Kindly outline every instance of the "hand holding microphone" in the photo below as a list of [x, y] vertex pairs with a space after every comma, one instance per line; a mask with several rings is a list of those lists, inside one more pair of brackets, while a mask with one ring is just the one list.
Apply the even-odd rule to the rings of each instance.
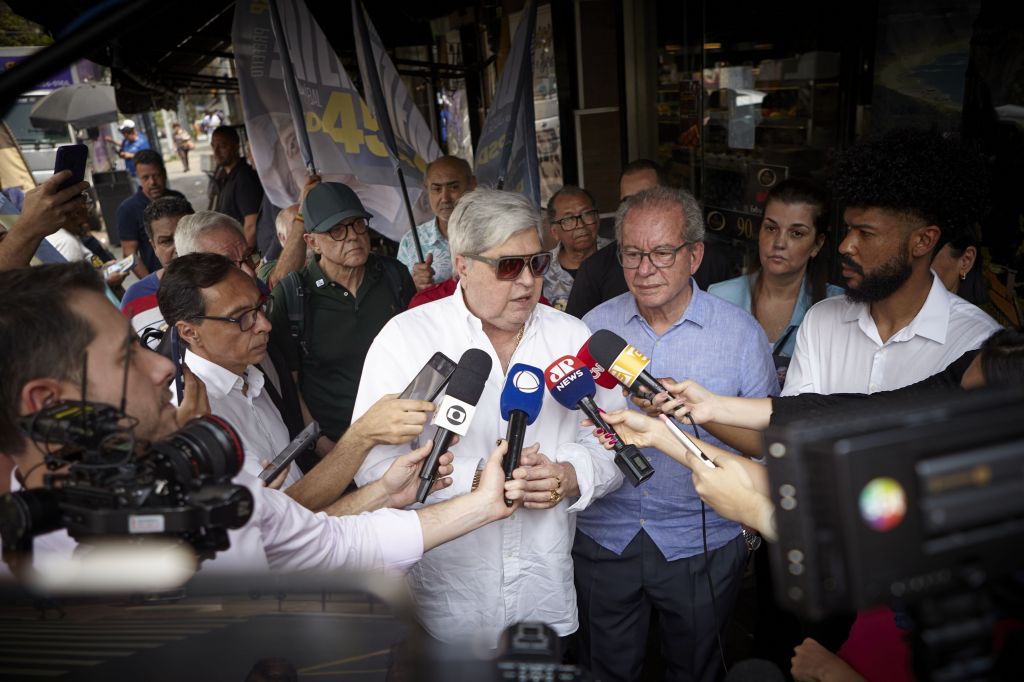
[[[593, 376], [586, 366], [575, 356], [564, 356], [550, 365], [545, 372], [545, 379], [550, 392], [559, 403], [571, 410], [581, 410], [599, 428], [609, 433], [615, 433], [611, 426], [604, 421], [600, 410], [594, 401], [596, 386]], [[617, 437], [613, 448], [616, 452], [615, 461], [626, 478], [635, 486], [648, 479], [654, 472], [653, 467], [635, 446], [623, 444]]]
[[[543, 403], [543, 374], [539, 369], [522, 363], [518, 363], [509, 370], [507, 379], [501, 395], [500, 408], [502, 419], [508, 421], [507, 439], [508, 448], [503, 460], [503, 468], [506, 482], [513, 480], [513, 471], [518, 468], [523, 450], [526, 428], [533, 423], [539, 414]], [[506, 505], [511, 507], [513, 502], [506, 497]]]
[[651, 364], [649, 359], [615, 333], [607, 330], [599, 330], [592, 335], [586, 346], [592, 358], [633, 395], [651, 399], [658, 394], [667, 392], [665, 386], [648, 372], [647, 367]]
[[449, 381], [446, 393], [439, 406], [433, 423], [437, 426], [433, 440], [433, 448], [424, 463], [419, 475], [420, 481], [416, 500], [423, 504], [430, 492], [438, 468], [441, 455], [448, 450], [454, 436], [467, 434], [477, 404], [485, 386], [492, 364], [490, 356], [483, 351], [471, 348], [464, 353]]

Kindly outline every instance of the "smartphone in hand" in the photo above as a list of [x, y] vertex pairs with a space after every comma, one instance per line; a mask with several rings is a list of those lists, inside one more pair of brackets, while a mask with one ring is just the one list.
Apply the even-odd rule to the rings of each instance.
[[291, 441], [258, 476], [265, 483], [273, 481], [292, 460], [307, 449], [313, 446], [320, 435], [320, 429], [317, 421], [312, 421]]
[[84, 144], [73, 144], [57, 147], [54, 169], [54, 175], [64, 170], [71, 170], [72, 176], [60, 184], [58, 189], [62, 190], [84, 181], [86, 164], [88, 157], [88, 147]]

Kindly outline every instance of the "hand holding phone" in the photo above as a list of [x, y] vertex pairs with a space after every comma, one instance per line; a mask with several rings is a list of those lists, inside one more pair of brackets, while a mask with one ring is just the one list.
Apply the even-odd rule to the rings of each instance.
[[714, 469], [717, 465], [684, 433], [683, 433], [667, 415], [662, 414], [659, 418], [664, 422], [672, 434], [689, 452], [700, 460], [706, 467]]
[[130, 254], [130, 255], [117, 262], [113, 263], [105, 268], [105, 272], [108, 276], [116, 273], [129, 272], [134, 267], [136, 260], [135, 254]]
[[84, 181], [86, 164], [88, 157], [88, 147], [84, 144], [73, 144], [58, 147], [55, 159], [54, 174], [67, 170], [71, 171], [71, 177], [61, 183], [58, 190], [62, 190]]
[[434, 401], [456, 368], [456, 363], [440, 352], [436, 352], [399, 396], [400, 399], [411, 399], [429, 401]]
[[309, 425], [298, 434], [275, 458], [258, 476], [265, 483], [274, 480], [287, 465], [296, 457], [314, 444], [320, 435], [320, 427], [316, 421], [312, 421]]

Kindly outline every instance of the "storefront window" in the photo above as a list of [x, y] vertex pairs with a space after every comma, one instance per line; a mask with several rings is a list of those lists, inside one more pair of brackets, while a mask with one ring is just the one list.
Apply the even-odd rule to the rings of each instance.
[[[704, 204], [710, 238], [732, 248], [732, 258], [738, 271], [743, 251], [751, 247], [758, 228], [767, 190], [790, 176], [816, 177], [831, 161], [840, 138], [840, 51], [815, 38], [813, 29], [806, 30], [808, 18], [802, 7], [775, 6], [772, 21], [762, 22], [760, 12], [744, 19], [741, 13], [728, 13], [719, 8], [665, 0], [658, 3], [658, 80], [657, 84], [658, 160], [665, 165], [674, 183], [695, 193]], [[787, 12], [792, 14], [788, 29], [784, 27]]]

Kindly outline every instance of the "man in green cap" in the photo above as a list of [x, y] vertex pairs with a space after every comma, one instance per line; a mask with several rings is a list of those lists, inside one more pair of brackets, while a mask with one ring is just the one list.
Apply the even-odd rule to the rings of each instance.
[[312, 417], [318, 421], [325, 436], [336, 442], [349, 426], [364, 359], [371, 343], [383, 326], [395, 315], [405, 310], [416, 289], [408, 270], [396, 259], [370, 253], [369, 229], [371, 216], [352, 189], [342, 183], [324, 182], [313, 187], [306, 196], [301, 213], [305, 228], [304, 240], [316, 255], [303, 269], [284, 278], [273, 290], [272, 335], [274, 343], [284, 351]]

